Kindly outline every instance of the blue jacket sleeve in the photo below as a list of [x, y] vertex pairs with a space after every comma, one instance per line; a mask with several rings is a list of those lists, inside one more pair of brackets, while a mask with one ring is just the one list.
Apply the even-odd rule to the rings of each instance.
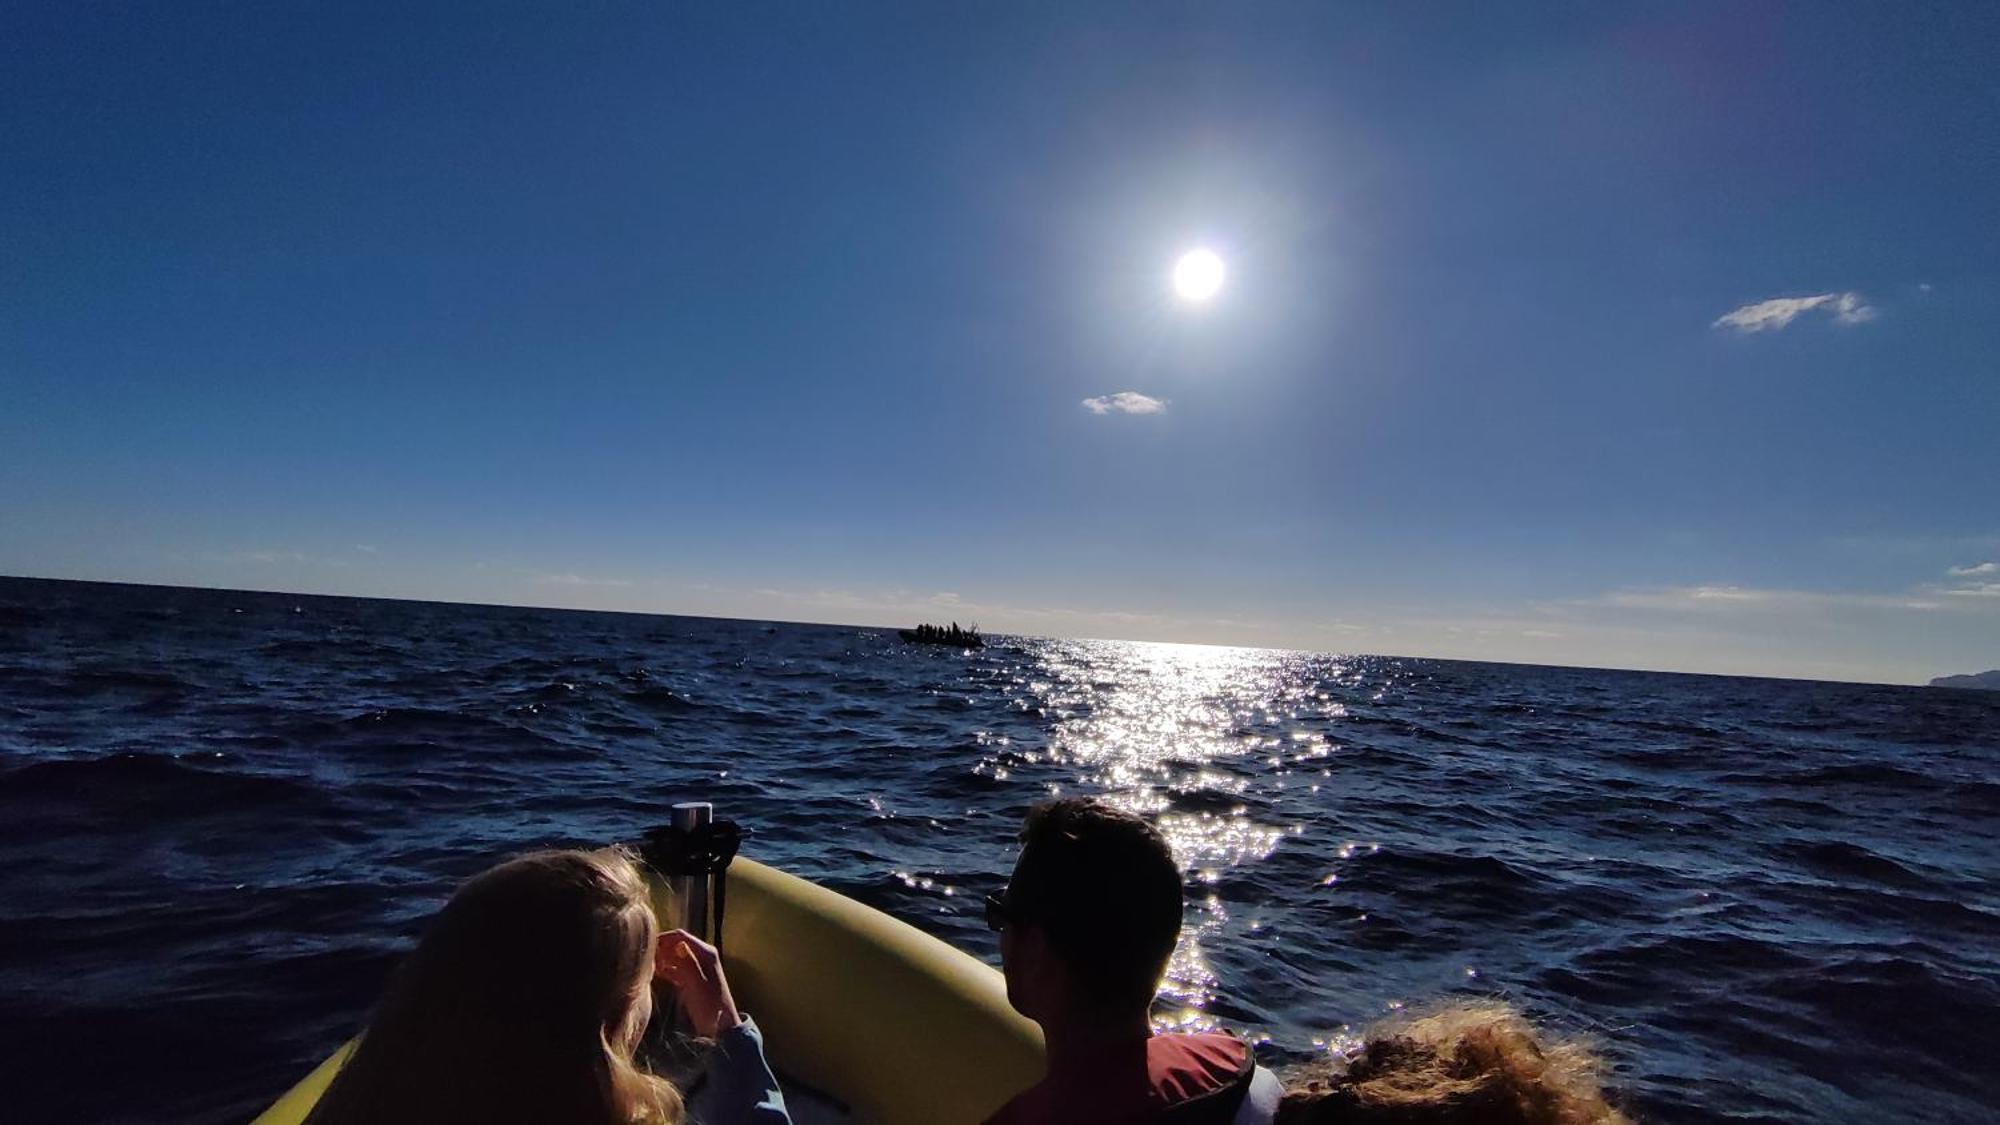
[[703, 1125], [790, 1125], [791, 1121], [779, 1084], [765, 1057], [762, 1035], [752, 1020], [746, 1016], [740, 1024], [719, 1034], [707, 1065], [707, 1079], [694, 1107]]

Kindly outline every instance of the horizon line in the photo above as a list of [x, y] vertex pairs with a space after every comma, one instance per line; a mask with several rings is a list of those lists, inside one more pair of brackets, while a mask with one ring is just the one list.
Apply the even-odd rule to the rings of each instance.
[[[889, 630], [908, 626], [880, 625], [785, 618], [748, 618], [653, 610], [617, 610], [554, 604], [449, 600], [414, 596], [367, 595], [267, 588], [198, 585], [117, 579], [88, 579], [0, 573], [0, 581], [26, 581], [225, 593], [237, 593], [480, 608], [536, 610], [643, 617], [677, 617], [695, 620], [855, 629]], [[1252, 651], [1301, 653], [1309, 655], [1490, 665], [1502, 667], [1645, 674], [1936, 690], [1932, 684], [1872, 680], [1845, 680], [1764, 674], [1729, 673], [1643, 667], [1558, 664], [1389, 653], [1343, 652], [1276, 645], [1233, 645], [1199, 641], [1162, 641], [1133, 638], [994, 632], [988, 636], [1154, 645], [1166, 644]]]

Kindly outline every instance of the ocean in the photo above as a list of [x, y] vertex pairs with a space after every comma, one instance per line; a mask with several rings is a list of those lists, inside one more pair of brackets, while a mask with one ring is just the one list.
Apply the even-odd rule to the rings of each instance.
[[1445, 996], [1502, 996], [1558, 1031], [1594, 1038], [1630, 1111], [1655, 1122], [1970, 1122], [2000, 1119], [2000, 693], [1003, 636], [976, 653], [906, 645], [882, 629], [0, 579], [0, 1117], [13, 1122], [232, 1122], [248, 1118], [358, 1026], [395, 961], [456, 882], [517, 850], [635, 839], [679, 800], [706, 799], [753, 832], [744, 852], [836, 888], [997, 963], [979, 900], [1003, 884], [1023, 810], [1051, 794], [1099, 793], [1154, 820], [1172, 840], [1190, 882], [1187, 928], [1158, 1007], [1161, 1023], [1239, 1029], [1280, 1065], [1343, 1045], [1376, 1020]]

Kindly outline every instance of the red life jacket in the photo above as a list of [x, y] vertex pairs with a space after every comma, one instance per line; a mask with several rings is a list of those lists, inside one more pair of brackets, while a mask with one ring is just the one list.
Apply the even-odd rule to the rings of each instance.
[[1224, 1032], [1188, 1035], [1161, 1035], [1054, 1064], [1045, 1080], [1018, 1095], [987, 1121], [987, 1125], [1228, 1125], [1245, 1099], [1256, 1066], [1246, 1043]]

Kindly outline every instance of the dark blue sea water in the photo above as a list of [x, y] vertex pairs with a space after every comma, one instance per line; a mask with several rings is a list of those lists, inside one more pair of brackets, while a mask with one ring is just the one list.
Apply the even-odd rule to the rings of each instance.
[[1187, 936], [1159, 1008], [1162, 1022], [1216, 1022], [1268, 1036], [1272, 1058], [1301, 1058], [1406, 1004], [1449, 993], [1505, 996], [1562, 1029], [1597, 1036], [1634, 1111], [1648, 1121], [1990, 1121], [2000, 1113], [2000, 694], [1010, 637], [979, 653], [908, 647], [887, 630], [0, 580], [0, 1117], [16, 1122], [243, 1120], [354, 1030], [396, 957], [457, 880], [522, 847], [634, 838], [677, 799], [710, 798], [757, 833], [747, 851], [870, 902], [991, 959], [977, 902], [1002, 882], [1020, 813], [1048, 793], [1101, 792], [1161, 823], [1191, 875]]

